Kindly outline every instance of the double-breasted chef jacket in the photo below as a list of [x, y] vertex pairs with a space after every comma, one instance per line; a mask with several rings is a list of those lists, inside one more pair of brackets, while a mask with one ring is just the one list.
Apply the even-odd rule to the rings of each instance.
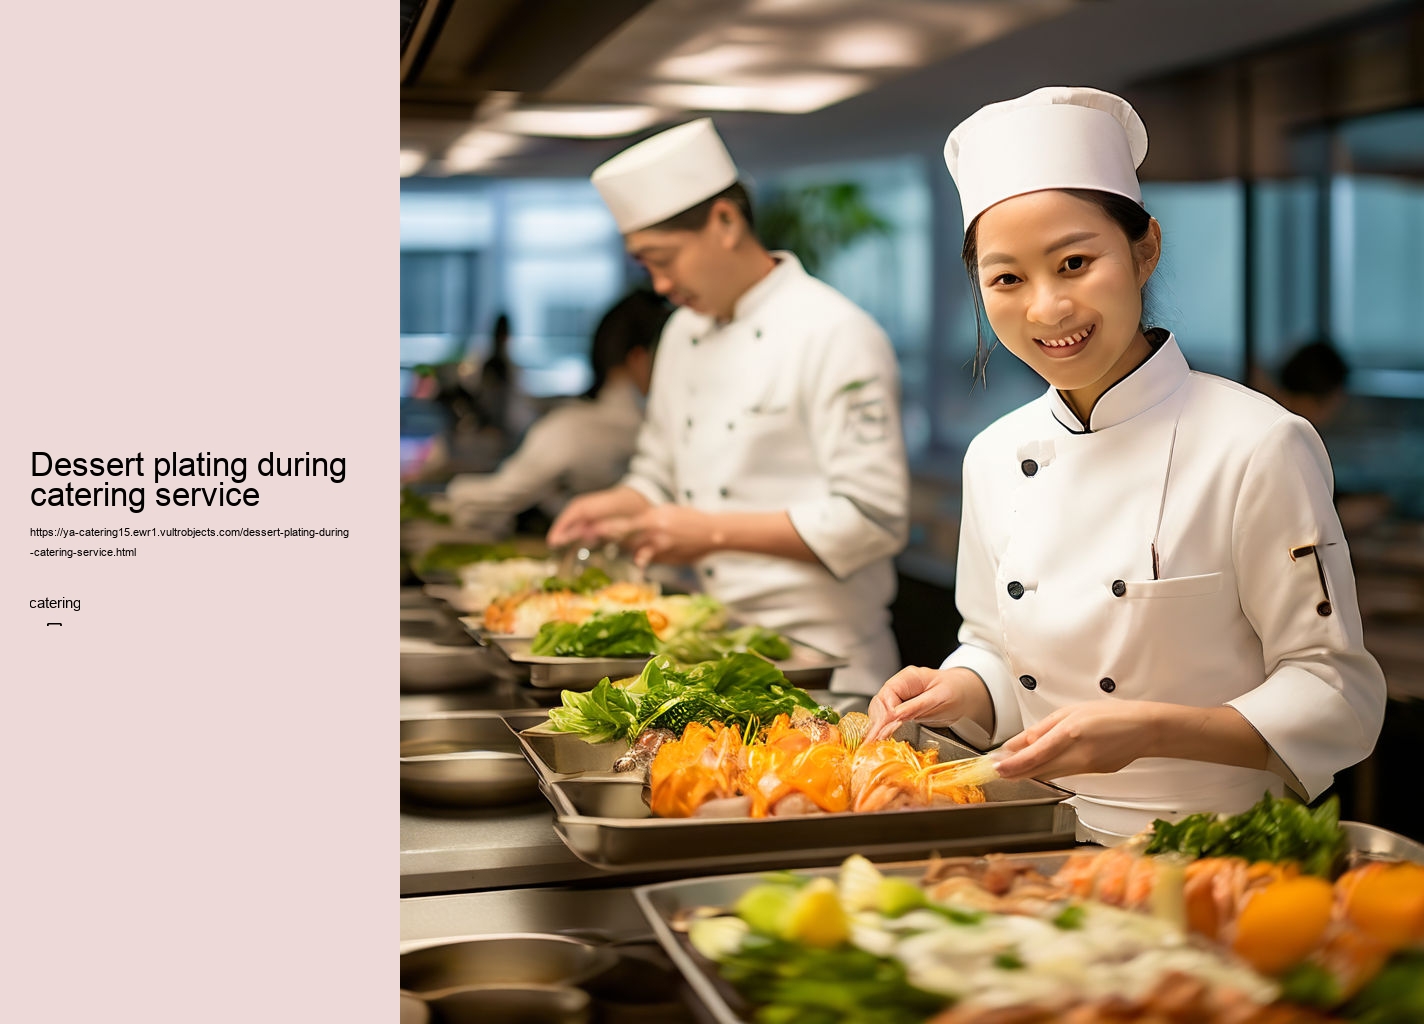
[[572, 496], [613, 486], [627, 472], [644, 414], [644, 399], [634, 383], [621, 381], [606, 383], [594, 400], [572, 402], [551, 410], [531, 426], [518, 450], [505, 459], [495, 474], [458, 474], [445, 489], [453, 520], [461, 525], [484, 528], [500, 534], [510, 528], [517, 513], [537, 505], [550, 516], [556, 515]]
[[873, 694], [900, 666], [887, 612], [896, 587], [892, 559], [907, 539], [908, 474], [900, 419], [898, 369], [889, 339], [871, 317], [834, 289], [807, 274], [793, 254], [777, 252], [777, 265], [738, 300], [732, 319], [724, 324], [683, 307], [670, 318], [659, 344], [646, 417], [626, 483], [654, 503], [674, 502], [710, 512], [787, 511], [793, 526], [821, 564], [741, 552], [715, 552], [699, 560], [695, 567], [705, 591], [725, 603], [734, 617], [770, 628], [850, 660], [850, 667], [835, 672], [833, 690]]
[[[1321, 439], [1307, 422], [1240, 384], [1190, 370], [1173, 336], [1154, 330], [1151, 358], [1103, 394], [1084, 425], [1055, 390], [998, 420], [974, 439], [966, 454], [956, 601], [963, 617], [959, 648], [943, 663], [976, 671], [992, 695], [996, 719], [991, 743], [998, 744], [1059, 708], [1088, 701], [1151, 700], [1203, 707], [1230, 704], [1260, 733], [1301, 794], [1311, 800], [1329, 785], [1335, 772], [1368, 756], [1380, 731], [1387, 694], [1381, 669], [1364, 647], [1352, 568], [1332, 499], [1333, 476]], [[1179, 759], [1143, 758], [1112, 774], [1084, 774], [1053, 780], [1070, 791], [1087, 835], [1108, 841], [1138, 832], [1159, 816], [1171, 820], [1199, 811], [1238, 813], [1282, 784], [1277, 773]]]

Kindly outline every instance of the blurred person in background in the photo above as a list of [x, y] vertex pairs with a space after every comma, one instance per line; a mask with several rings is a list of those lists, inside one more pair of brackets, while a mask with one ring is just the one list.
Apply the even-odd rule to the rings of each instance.
[[[1315, 340], [1301, 346], [1283, 363], [1276, 382], [1262, 371], [1253, 372], [1253, 387], [1273, 398], [1288, 410], [1305, 419], [1321, 432], [1337, 420], [1346, 403], [1349, 366], [1340, 352], [1326, 340]], [[1377, 492], [1347, 492], [1337, 488], [1334, 495], [1336, 509], [1346, 534], [1351, 536], [1364, 533], [1388, 520], [1393, 510], [1393, 502], [1387, 494]]]
[[897, 586], [892, 561], [907, 537], [908, 475], [899, 411], [898, 369], [889, 339], [871, 317], [833, 289], [808, 275], [791, 252], [768, 253], [755, 234], [748, 195], [711, 121], [703, 118], [666, 131], [626, 150], [598, 168], [591, 178], [614, 216], [628, 252], [649, 271], [654, 288], [680, 306], [664, 330], [644, 424], [630, 471], [619, 487], [574, 499], [549, 530], [551, 546], [616, 539], [639, 561], [694, 565], [705, 591], [726, 604], [735, 618], [775, 630], [849, 659], [851, 665], [834, 673], [832, 690], [869, 694], [900, 664], [887, 610]]
[[508, 351], [511, 331], [509, 317], [501, 312], [494, 322], [491, 341], [491, 352], [481, 365], [477, 383], [472, 391], [480, 428], [496, 430], [506, 442], [512, 440], [511, 411], [516, 385], [515, 368]]
[[871, 740], [909, 720], [950, 725], [980, 745], [1003, 746], [997, 769], [1005, 778], [1037, 777], [1073, 792], [1080, 837], [1111, 845], [1166, 819], [1199, 812], [1238, 813], [1287, 786], [1309, 801], [1330, 786], [1335, 774], [1372, 753], [1387, 703], [1384, 674], [1365, 646], [1351, 561], [1331, 499], [1332, 471], [1324, 446], [1310, 423], [1235, 382], [1192, 370], [1172, 333], [1144, 323], [1142, 293], [1162, 254], [1162, 228], [1144, 209], [1136, 171], [1148, 151], [1147, 129], [1127, 101], [1096, 89], [1051, 87], [983, 108], [952, 131], [944, 154], [964, 205], [964, 262], [997, 340], [1046, 380], [1046, 393], [982, 430], [966, 451], [956, 601], [963, 618], [958, 645], [938, 668], [910, 667], [894, 676], [871, 703]]
[[594, 333], [590, 354], [594, 382], [583, 400], [557, 407], [531, 426], [519, 447], [494, 473], [457, 475], [447, 487], [446, 495], [452, 522], [500, 536], [510, 533], [519, 514], [528, 513], [542, 532], [573, 495], [609, 487], [622, 479], [634, 451], [651, 379], [654, 347], [671, 310], [660, 298], [648, 291], [636, 291], [607, 311]]
[[1280, 370], [1278, 384], [1271, 381], [1268, 375], [1258, 368], [1253, 370], [1251, 383], [1255, 389], [1273, 398], [1287, 409], [1309, 421], [1319, 431], [1335, 420], [1345, 402], [1349, 368], [1343, 357], [1329, 341], [1317, 340], [1303, 345], [1294, 352]]

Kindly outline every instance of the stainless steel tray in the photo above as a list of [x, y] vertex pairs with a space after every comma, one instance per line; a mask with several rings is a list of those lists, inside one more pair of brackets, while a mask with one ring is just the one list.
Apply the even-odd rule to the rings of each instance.
[[[542, 727], [547, 725], [547, 714], [539, 715], [532, 712], [517, 724], [512, 716], [509, 721], [528, 759], [544, 784], [575, 777], [606, 776], [621, 780], [633, 778], [641, 780], [643, 776], [613, 773], [612, 765], [629, 747], [622, 739], [594, 744], [574, 734], [545, 731]], [[836, 694], [823, 690], [811, 690], [811, 699], [835, 707], [843, 713], [852, 710], [865, 712], [868, 698], [858, 695]]]
[[[552, 736], [547, 744], [525, 732], [519, 737], [541, 777], [541, 786], [556, 811], [555, 830], [580, 860], [604, 869], [689, 870], [837, 862], [854, 851], [870, 856], [908, 858], [936, 853], [967, 853], [1073, 844], [1077, 817], [1063, 790], [1034, 780], [1000, 780], [985, 786], [987, 803], [898, 810], [754, 819], [654, 818], [645, 802], [640, 777], [572, 777], [549, 769], [588, 764], [582, 771], [599, 771], [606, 755], [609, 767], [621, 751], [614, 743], [606, 753], [587, 743], [584, 753]], [[920, 747], [937, 747], [945, 761], [974, 755], [977, 751], [918, 725], [906, 725], [895, 735]]]
[[[660, 944], [693, 990], [714, 1024], [745, 1024], [752, 1019], [752, 1008], [733, 987], [717, 974], [715, 965], [696, 952], [681, 933], [674, 931], [672, 923], [677, 916], [698, 907], [730, 907], [747, 889], [763, 880], [762, 873], [753, 872], [680, 880], [640, 886], [633, 889], [634, 897]], [[1056, 870], [1070, 851], [1063, 850], [1043, 853], [1005, 855], [1010, 859], [1049, 871]], [[876, 864], [882, 874], [919, 880], [930, 862], [921, 860], [894, 864]], [[811, 876], [835, 876], [838, 865], [797, 871]]]
[[[533, 639], [484, 634], [485, 639], [503, 651], [512, 662], [529, 667], [531, 685], [542, 687], [588, 690], [605, 677], [616, 679], [638, 675], [651, 657], [642, 655], [616, 658], [586, 658], [539, 656], [529, 653]], [[773, 663], [784, 673], [791, 684], [805, 689], [828, 688], [834, 670], [849, 665], [847, 660], [792, 639], [792, 653], [790, 658]]]
[[[634, 898], [650, 924], [657, 939], [692, 988], [715, 1024], [743, 1024], [750, 1019], [750, 1008], [733, 987], [718, 976], [713, 965], [694, 950], [683, 935], [673, 930], [672, 922], [677, 915], [700, 906], [730, 907], [744, 891], [762, 880], [762, 874], [753, 872], [673, 881], [635, 887]], [[1424, 863], [1424, 844], [1375, 826], [1356, 822], [1342, 822], [1352, 857], [1379, 857]], [[1057, 871], [1072, 849], [1005, 855], [1005, 859], [1034, 868], [1047, 875]], [[919, 880], [931, 863], [922, 861], [876, 865], [883, 874]], [[800, 871], [809, 875], [835, 875], [837, 866]]]
[[[542, 731], [538, 727], [547, 724], [547, 715], [543, 715], [536, 723], [517, 726], [513, 720], [509, 723], [527, 758], [544, 784], [590, 773], [611, 773], [613, 764], [630, 747], [626, 742], [618, 740], [595, 744], [569, 733], [557, 733]], [[638, 773], [635, 777], [640, 782], [643, 774]]]

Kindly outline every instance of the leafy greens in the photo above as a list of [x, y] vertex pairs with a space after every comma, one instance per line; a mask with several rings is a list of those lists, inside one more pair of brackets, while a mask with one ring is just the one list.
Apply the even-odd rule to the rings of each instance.
[[589, 566], [576, 577], [571, 578], [556, 576], [551, 576], [542, 581], [541, 588], [544, 592], [570, 591], [580, 594], [588, 594], [610, 585], [612, 581], [606, 572], [595, 566]]
[[1252, 861], [1298, 861], [1304, 873], [1328, 877], [1346, 848], [1346, 835], [1340, 827], [1338, 798], [1332, 796], [1315, 809], [1266, 793], [1262, 800], [1246, 812], [1230, 817], [1206, 813], [1191, 815], [1174, 824], [1161, 819], [1155, 820], [1153, 835], [1145, 853], [1175, 852], [1193, 857], [1236, 856]]
[[790, 684], [780, 670], [760, 656], [748, 653], [735, 653], [718, 660], [683, 667], [664, 657], [651, 659], [636, 682], [624, 689], [606, 678], [587, 693], [563, 692], [563, 706], [550, 711], [549, 726], [553, 731], [577, 733], [592, 742], [620, 739], [631, 742], [646, 728], [666, 728], [680, 735], [689, 721], [719, 721], [732, 728], [758, 729], [780, 714], [790, 714], [800, 707], [834, 723], [839, 717], [833, 709], [818, 707], [806, 692]]
[[531, 643], [531, 653], [538, 656], [615, 657], [654, 654], [658, 643], [645, 612], [640, 609], [610, 613], [597, 613], [583, 623], [547, 622], [542, 625]]
[[505, 544], [441, 543], [433, 546], [418, 559], [414, 566], [418, 574], [425, 575], [440, 573], [454, 574], [463, 565], [483, 561], [499, 561], [518, 557], [518, 552], [513, 546]]

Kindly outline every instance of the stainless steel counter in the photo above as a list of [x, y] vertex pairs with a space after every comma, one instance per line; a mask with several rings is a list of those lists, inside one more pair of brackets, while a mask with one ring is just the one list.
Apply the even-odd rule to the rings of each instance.
[[625, 941], [652, 934], [650, 927], [635, 903], [629, 887], [610, 888], [537, 888], [405, 898], [400, 901], [400, 938], [402, 951], [423, 941], [460, 936], [522, 932], [597, 932], [615, 940]]
[[592, 878], [607, 877], [607, 873], [581, 863], [553, 831], [554, 812], [542, 795], [535, 801], [513, 807], [461, 812], [403, 808], [400, 819], [401, 856], [400, 860], [401, 896], [420, 894], [541, 885]]

